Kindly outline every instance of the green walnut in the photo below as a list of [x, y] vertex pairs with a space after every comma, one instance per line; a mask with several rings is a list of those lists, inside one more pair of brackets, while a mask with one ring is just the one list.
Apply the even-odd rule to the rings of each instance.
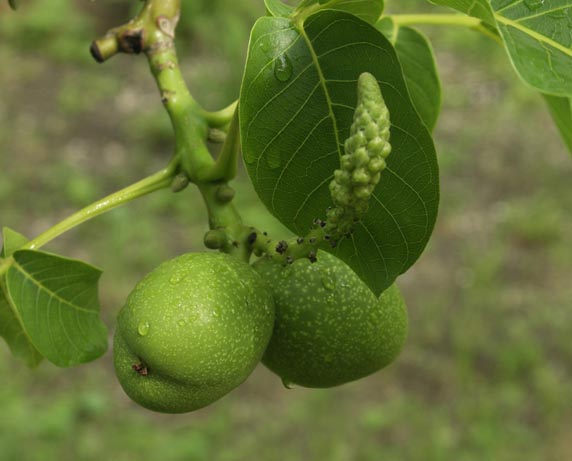
[[134, 401], [151, 410], [169, 413], [179, 413], [193, 411], [214, 402], [242, 383], [253, 370], [261, 358], [272, 332], [274, 317], [274, 305], [272, 297], [261, 277], [247, 264], [234, 257], [220, 253], [193, 253], [183, 255], [162, 264], [140, 281], [119, 313], [114, 343], [114, 364], [117, 376], [124, 390]]
[[335, 386], [362, 378], [381, 369], [393, 361], [399, 353], [406, 339], [408, 327], [407, 313], [404, 303], [396, 284], [384, 291], [379, 299], [373, 293], [346, 264], [334, 256], [324, 252], [319, 252], [317, 262], [312, 264], [308, 259], [301, 259], [288, 266], [279, 265], [267, 258], [260, 259], [252, 265], [266, 281], [274, 297], [276, 312], [274, 332], [262, 360], [267, 367], [281, 377], [285, 385], [294, 384], [307, 387], [324, 388]]

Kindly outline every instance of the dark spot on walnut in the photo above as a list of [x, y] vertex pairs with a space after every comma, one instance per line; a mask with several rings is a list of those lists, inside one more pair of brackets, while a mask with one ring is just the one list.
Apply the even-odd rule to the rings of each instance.
[[277, 253], [282, 254], [283, 254], [287, 251], [288, 247], [288, 243], [286, 241], [282, 240], [277, 244], [275, 249]]
[[139, 364], [134, 364], [132, 365], [132, 369], [140, 375], [143, 376], [147, 376], [148, 374], [148, 368], [142, 363], [137, 363]]
[[249, 245], [253, 245], [256, 242], [257, 238], [257, 233], [255, 232], [253, 232], [249, 234], [247, 238], [247, 242]]

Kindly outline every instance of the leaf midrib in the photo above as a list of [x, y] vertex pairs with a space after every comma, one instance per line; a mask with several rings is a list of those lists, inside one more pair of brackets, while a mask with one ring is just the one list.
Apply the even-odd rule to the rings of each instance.
[[[534, 30], [519, 23], [519, 20], [525, 20], [532, 18], [540, 17], [553, 11], [558, 11], [561, 7], [552, 10], [539, 12], [539, 13], [532, 16], [522, 18], [518, 18], [518, 20], [512, 20], [500, 14], [498, 14], [523, 2], [522, 0], [505, 6], [496, 11], [489, 2], [488, 5], [495, 21], [506, 26], [512, 27], [540, 42], [548, 45], [572, 58], [572, 49], [567, 47], [544, 35], [535, 31]], [[470, 11], [465, 13], [470, 15]]]
[[[317, 12], [329, 9], [336, 9], [333, 7], [348, 0], [331, 0], [324, 4], [316, 3], [308, 7], [302, 9], [298, 16], [294, 16], [294, 19], [300, 21], [302, 24], [308, 17]], [[357, 4], [366, 0], [355, 0]]]
[[295, 23], [296, 29], [306, 43], [312, 59], [317, 71], [320, 84], [323, 88], [326, 101], [328, 108], [328, 114], [332, 121], [336, 143], [336, 147], [340, 161], [342, 154], [340, 147], [341, 146], [337, 124], [337, 120], [333, 111], [333, 103], [328, 89], [326, 80], [319, 62], [319, 59], [314, 49], [311, 41], [306, 32], [304, 27], [305, 21]]
[[20, 315], [20, 312], [15, 307], [12, 299], [9, 293], [8, 288], [6, 281], [6, 276], [0, 280], [0, 286], [0, 290], [4, 296], [7, 302], [8, 306], [14, 315], [20, 326], [23, 333], [27, 340], [27, 341], [32, 348], [39, 353], [37, 348], [33, 342], [28, 332], [24, 326], [24, 323]]
[[507, 18], [503, 16], [499, 15], [495, 12], [494, 16], [498, 22], [503, 24], [514, 28], [528, 35], [542, 43], [544, 43], [562, 52], [568, 56], [572, 58], [572, 49], [568, 48], [544, 35], [541, 34], [527, 27], [523, 26], [519, 23], [513, 20]]
[[63, 298], [41, 283], [28, 274], [24, 268], [18, 262], [14, 261], [13, 268], [15, 269], [23, 275], [25, 279], [32, 282], [38, 289], [47, 292], [51, 297], [56, 299], [62, 303], [68, 305], [74, 309], [78, 311], [87, 313], [91, 315], [97, 315], [97, 311], [90, 310], [74, 304]]
[[527, 21], [525, 20], [534, 19], [552, 13], [570, 8], [572, 4], [570, 5], [561, 6], [548, 10], [541, 11], [535, 14], [518, 18], [518, 22]]

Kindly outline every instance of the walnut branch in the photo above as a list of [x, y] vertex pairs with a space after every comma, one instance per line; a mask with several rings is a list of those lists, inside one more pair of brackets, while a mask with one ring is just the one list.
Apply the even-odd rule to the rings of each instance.
[[90, 51], [96, 61], [103, 62], [118, 53], [137, 54], [143, 52], [147, 53], [155, 48], [165, 46], [172, 46], [178, 21], [180, 14], [181, 0], [147, 0], [142, 10], [137, 17], [125, 24], [109, 30], [105, 36], [96, 40], [91, 44]]

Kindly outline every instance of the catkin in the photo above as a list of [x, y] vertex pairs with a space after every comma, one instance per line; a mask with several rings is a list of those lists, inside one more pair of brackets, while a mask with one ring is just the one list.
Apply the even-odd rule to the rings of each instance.
[[390, 132], [390, 124], [389, 113], [377, 81], [373, 75], [368, 73], [362, 73], [358, 80], [358, 101], [350, 131], [350, 135], [344, 146], [345, 153], [341, 157], [340, 168], [334, 172], [334, 177], [329, 186], [334, 206], [327, 213], [327, 227], [330, 234], [335, 235], [344, 235], [352, 231], [353, 227], [366, 213], [368, 209], [368, 202], [380, 180], [381, 173], [386, 166], [385, 160], [392, 150], [389, 142]]

